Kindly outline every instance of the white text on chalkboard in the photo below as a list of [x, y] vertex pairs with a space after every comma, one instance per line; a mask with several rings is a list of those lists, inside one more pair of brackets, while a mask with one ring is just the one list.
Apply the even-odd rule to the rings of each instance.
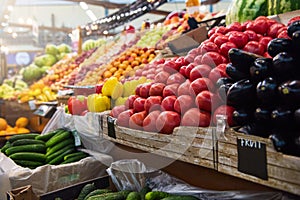
[[261, 149], [261, 143], [258, 141], [254, 141], [246, 139], [242, 139], [241, 137], [240, 141], [241, 139], [241, 146], [243, 147], [247, 147]]

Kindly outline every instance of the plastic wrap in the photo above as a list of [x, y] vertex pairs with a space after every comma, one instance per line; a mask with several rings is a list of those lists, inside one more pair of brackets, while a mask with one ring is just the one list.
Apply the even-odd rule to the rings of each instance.
[[241, 199], [245, 200], [248, 199], [258, 199], [271, 200], [294, 199], [291, 197], [289, 197], [280, 192], [251, 191], [222, 191], [208, 190], [192, 186], [182, 181], [167, 174], [160, 170], [150, 169], [146, 167], [143, 163], [135, 159], [130, 160], [120, 160], [112, 163], [110, 167], [107, 170], [107, 172], [110, 176], [114, 184], [118, 190], [130, 190], [139, 191], [146, 185], [153, 190], [162, 191], [174, 194], [191, 195], [196, 197], [202, 200], [218, 200]]

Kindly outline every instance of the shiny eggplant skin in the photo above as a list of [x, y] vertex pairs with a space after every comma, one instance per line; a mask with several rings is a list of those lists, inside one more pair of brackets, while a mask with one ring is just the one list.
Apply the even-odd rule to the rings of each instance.
[[293, 120], [294, 112], [290, 109], [284, 107], [280, 107], [272, 111], [271, 116], [271, 117], [273, 121], [276, 126], [284, 126], [292, 122], [293, 122]]
[[256, 85], [248, 79], [243, 79], [245, 80], [241, 80], [233, 84], [229, 89], [227, 93], [227, 104], [236, 108], [248, 108], [252, 107], [256, 105], [256, 89], [255, 91]]
[[281, 81], [285, 81], [288, 80], [296, 74], [298, 73], [297, 70], [297, 62], [295, 58], [289, 53], [285, 52], [280, 52], [282, 53], [278, 53], [273, 59], [273, 70], [277, 80], [281, 82]]
[[222, 101], [225, 102], [226, 102], [227, 98], [227, 93], [229, 89], [232, 85], [232, 83], [226, 83], [228, 84], [224, 84], [220, 86], [217, 90], [217, 94]]
[[246, 79], [250, 77], [249, 71], [247, 72], [243, 72], [238, 70], [232, 63], [228, 63], [226, 67], [226, 72], [229, 77], [235, 81], [240, 81], [238, 80]]
[[254, 61], [255, 61], [255, 59], [262, 57], [259, 55], [244, 51], [240, 49], [234, 48], [233, 48], [229, 50], [228, 55], [229, 59], [232, 64], [238, 71], [246, 73], [249, 73], [249, 69]]
[[287, 29], [288, 36], [292, 38], [294, 33], [295, 32], [300, 30], [300, 20], [296, 21], [289, 25]]
[[249, 122], [253, 121], [253, 111], [252, 113], [250, 109], [250, 111], [245, 109], [238, 109], [233, 112], [233, 116], [232, 117], [235, 123], [240, 126], [243, 126], [249, 123]]
[[268, 43], [267, 50], [268, 54], [272, 57], [274, 57], [281, 52], [292, 52], [293, 50], [293, 43], [291, 39], [285, 38], [276, 38], [272, 40]]
[[259, 108], [256, 108], [254, 115], [254, 117], [257, 122], [264, 123], [268, 123], [268, 124], [272, 122], [271, 114], [271, 110], [261, 107], [257, 107]]
[[285, 82], [278, 86], [280, 87], [278, 87], [280, 98], [290, 107], [299, 107], [300, 101], [300, 80], [292, 80]]
[[265, 79], [257, 84], [256, 89], [256, 94], [258, 101], [264, 105], [266, 105], [270, 106], [270, 104], [274, 104], [278, 99], [278, 85], [275, 79], [271, 77], [269, 77]]
[[234, 80], [228, 77], [221, 77], [221, 79], [220, 77], [216, 83], [216, 88], [218, 88], [225, 84], [231, 83], [231, 84], [235, 82]]
[[260, 81], [270, 76], [272, 76], [273, 66], [272, 59], [270, 58], [259, 58], [255, 60], [253, 65], [250, 68], [250, 70], [251, 80], [256, 81]]

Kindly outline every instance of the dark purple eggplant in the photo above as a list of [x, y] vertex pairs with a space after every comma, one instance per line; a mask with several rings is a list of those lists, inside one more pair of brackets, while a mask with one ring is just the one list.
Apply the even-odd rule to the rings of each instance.
[[295, 58], [290, 54], [286, 52], [280, 52], [282, 53], [278, 53], [273, 59], [273, 65], [274, 73], [279, 81], [285, 81], [291, 79], [296, 72], [297, 70], [297, 63]]
[[256, 59], [262, 57], [262, 56], [248, 52], [235, 48], [233, 48], [229, 50], [228, 54], [229, 60], [236, 69], [241, 72], [248, 73], [249, 73], [249, 69], [255, 60]]
[[227, 104], [236, 108], [248, 108], [252, 107], [256, 105], [256, 95], [255, 84], [249, 80], [247, 79], [243, 79], [245, 80], [241, 80], [233, 84], [229, 89], [227, 93]]
[[232, 63], [228, 63], [230, 64], [227, 64], [226, 68], [226, 72], [229, 77], [235, 81], [238, 81], [244, 79], [248, 79], [250, 77], [249, 70], [248, 72], [244, 72], [237, 70], [237, 69]]
[[254, 135], [267, 138], [270, 134], [271, 132], [269, 128], [271, 128], [270, 127], [257, 123], [250, 123], [246, 125], [245, 125], [238, 129], [238, 133], [239, 132], [249, 135]]
[[293, 81], [289, 81], [285, 82], [278, 87], [280, 98], [290, 107], [299, 107], [300, 101], [300, 80], [291, 80]]
[[256, 94], [257, 98], [263, 105], [267, 105], [270, 106], [270, 104], [274, 104], [277, 101], [278, 97], [278, 91], [277, 87], [278, 87], [276, 80], [275, 80], [271, 77], [269, 77], [265, 79], [257, 84], [256, 89]]
[[245, 126], [243, 125], [249, 124], [249, 122], [253, 121], [253, 112], [250, 111], [245, 109], [238, 109], [233, 112], [233, 117], [232, 115], [233, 120], [236, 124], [240, 126]]
[[293, 120], [294, 112], [291, 110], [287, 108], [280, 107], [272, 111], [271, 115], [272, 121], [273, 119], [274, 125], [281, 127], [279, 126], [284, 126], [288, 124], [293, 122]]
[[271, 123], [272, 121], [271, 114], [271, 110], [265, 108], [259, 107], [255, 110], [254, 116], [256, 121], [262, 123]]
[[296, 124], [300, 125], [300, 108], [299, 108], [295, 110], [294, 115], [294, 119]]
[[217, 93], [220, 99], [224, 102], [226, 102], [227, 98], [227, 93], [229, 89], [232, 85], [234, 83], [226, 83], [228, 84], [224, 84], [219, 87], [217, 91]]
[[288, 36], [292, 38], [293, 37], [293, 33], [300, 30], [300, 20], [296, 21], [293, 22], [293, 23], [288, 26], [287, 30]]
[[292, 52], [293, 50], [293, 43], [291, 39], [285, 38], [276, 38], [272, 40], [268, 43], [267, 50], [268, 54], [272, 57], [274, 57], [281, 52]]
[[269, 139], [273, 142], [274, 148], [277, 150], [275, 151], [282, 152], [286, 152], [287, 150], [288, 144], [286, 140], [281, 134], [277, 133], [274, 133], [269, 136]]
[[300, 30], [299, 30], [297, 31], [296, 31], [293, 33], [292, 40], [294, 44], [294, 47], [299, 50], [300, 48]]
[[228, 77], [221, 77], [221, 79], [220, 77], [216, 83], [216, 87], [218, 88], [225, 84], [230, 83], [231, 83], [231, 84], [235, 82], [234, 80]]
[[272, 59], [270, 58], [259, 58], [255, 60], [253, 65], [250, 67], [250, 71], [251, 79], [254, 81], [260, 81], [270, 76], [272, 76], [272, 72], [273, 68]]

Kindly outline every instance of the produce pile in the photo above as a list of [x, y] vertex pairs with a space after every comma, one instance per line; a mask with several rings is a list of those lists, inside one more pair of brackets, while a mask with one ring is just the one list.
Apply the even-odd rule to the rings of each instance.
[[20, 117], [15, 121], [14, 126], [9, 125], [5, 118], [0, 118], [0, 136], [6, 136], [6, 138], [9, 138], [11, 136], [7, 136], [5, 135], [23, 134], [29, 133], [30, 131], [27, 127], [29, 123], [29, 120], [25, 117]]
[[186, 195], [177, 195], [161, 191], [151, 191], [151, 189], [150, 188], [146, 186], [139, 191], [140, 192], [125, 190], [115, 192], [109, 189], [100, 189], [96, 187], [94, 183], [90, 183], [85, 185], [84, 186], [81, 190], [77, 198], [77, 200], [117, 200], [115, 199], [122, 200], [197, 200], [198, 198], [192, 196]]
[[31, 133], [11, 136], [5, 144], [0, 151], [13, 160], [17, 164], [23, 167], [27, 167], [33, 169], [39, 166], [47, 164], [56, 165], [69, 163], [78, 161], [90, 155], [81, 151], [77, 150], [72, 132], [62, 129], [58, 129], [42, 135], [35, 133]]

